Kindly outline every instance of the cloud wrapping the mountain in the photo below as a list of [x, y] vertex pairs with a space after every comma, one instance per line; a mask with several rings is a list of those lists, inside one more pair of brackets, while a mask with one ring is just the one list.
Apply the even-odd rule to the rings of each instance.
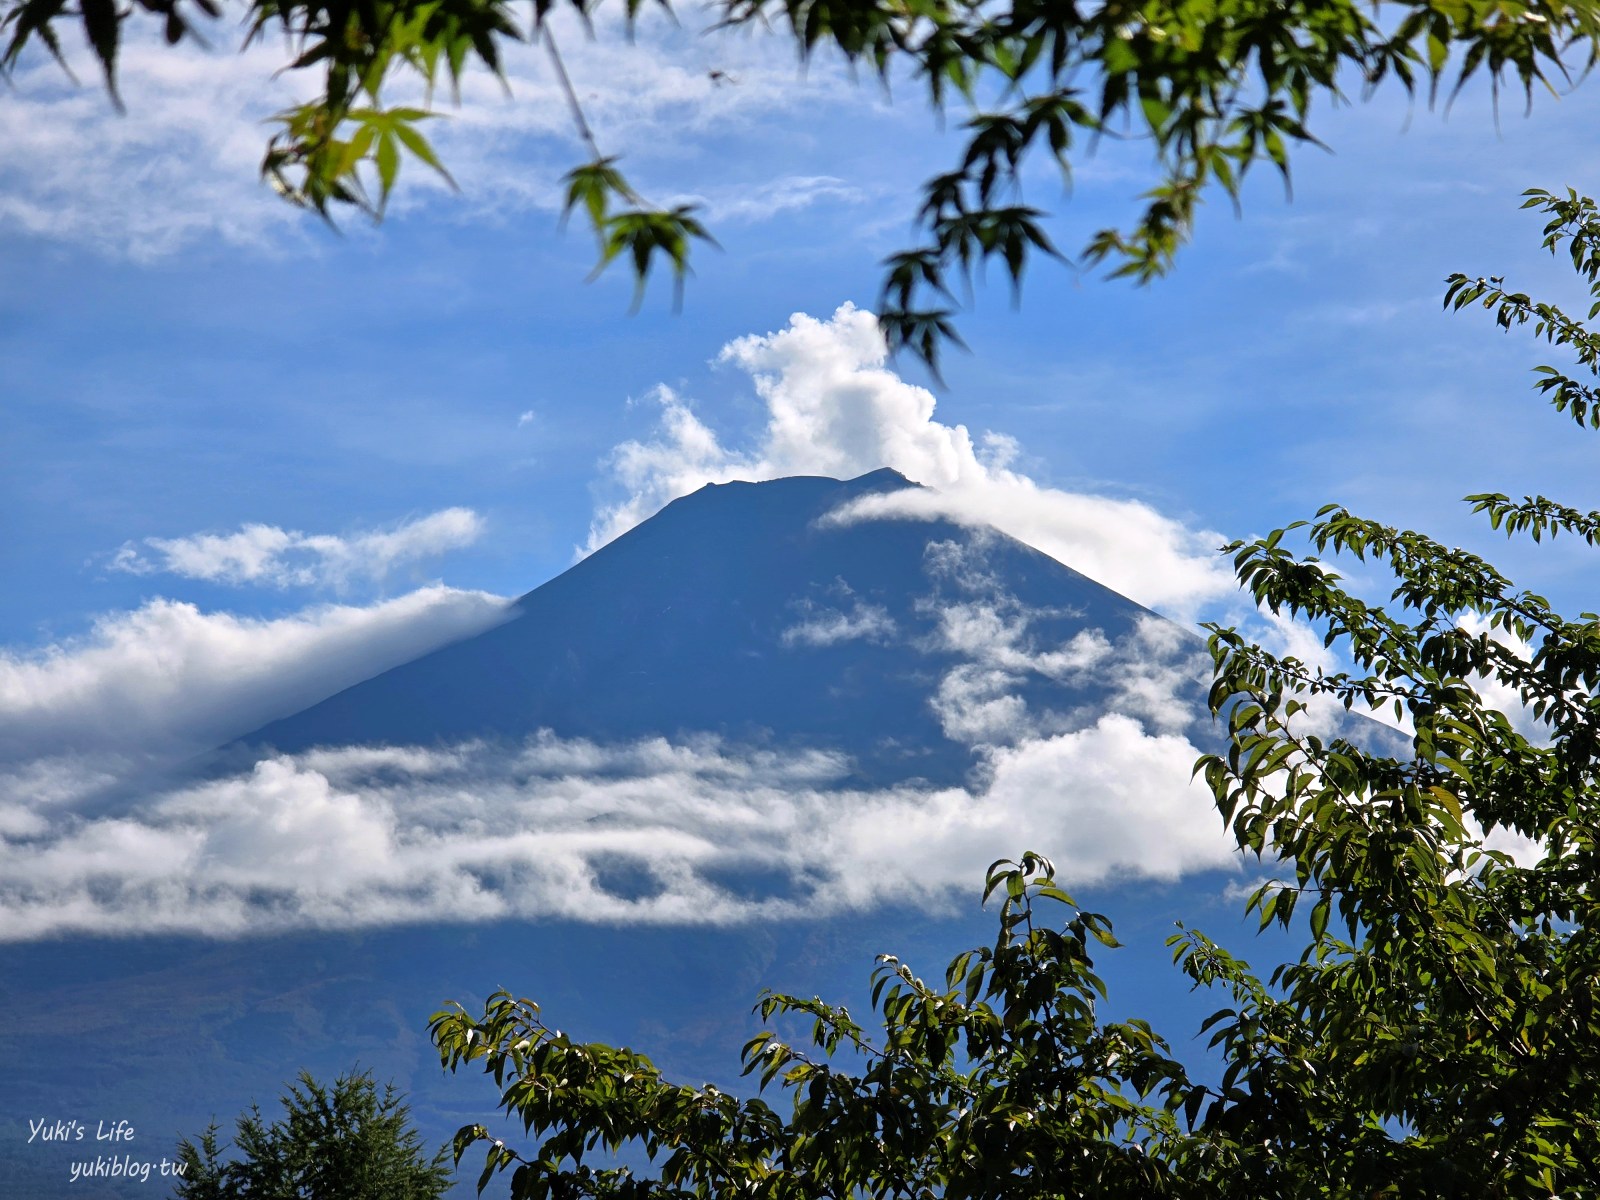
[[[1130, 718], [1111, 715], [1085, 729], [996, 751], [986, 783], [975, 790], [904, 787], [867, 791], [837, 786], [847, 766], [836, 754], [751, 751], [708, 740], [677, 746], [655, 738], [613, 747], [543, 735], [513, 747], [468, 743], [444, 749], [355, 747], [264, 759], [247, 772], [171, 790], [113, 814], [36, 809], [30, 823], [0, 804], [0, 939], [21, 940], [84, 932], [177, 932], [223, 937], [288, 929], [368, 927], [403, 922], [565, 917], [584, 921], [711, 925], [855, 911], [892, 901], [938, 906], [970, 888], [982, 864], [1029, 848], [1052, 847], [1069, 882], [1082, 885], [1116, 877], [1171, 879], [1186, 871], [1227, 867], [1235, 854], [1203, 790], [1188, 777], [1195, 747], [1179, 736], [1147, 734]], [[728, 872], [770, 881], [755, 893], [723, 884]]]
[[473, 544], [483, 533], [484, 521], [471, 509], [454, 507], [401, 523], [394, 528], [346, 536], [302, 533], [262, 524], [250, 524], [231, 534], [199, 534], [177, 538], [146, 537], [142, 543], [153, 555], [144, 553], [131, 542], [123, 545], [111, 560], [111, 569], [141, 575], [163, 572], [189, 578], [236, 585], [265, 585], [277, 587], [326, 587], [341, 591], [357, 580], [382, 581], [403, 564], [410, 564]]
[[151, 757], [195, 752], [243, 733], [445, 643], [487, 629], [509, 615], [505, 598], [434, 585], [371, 606], [321, 605], [276, 618], [258, 619], [201, 610], [193, 604], [158, 598], [132, 612], [103, 616], [86, 635], [30, 652], [0, 650], [0, 771], [21, 771], [30, 761], [64, 755]]
[[926, 487], [863, 497], [833, 516], [836, 521], [948, 518], [972, 526], [991, 524], [1139, 602], [1181, 618], [1238, 594], [1232, 575], [1216, 551], [1225, 539], [1215, 532], [1194, 530], [1140, 502], [1052, 489], [1011, 468], [1017, 445], [1006, 436], [991, 434], [975, 439], [966, 427], [938, 422], [932, 392], [902, 380], [887, 368], [887, 349], [873, 315], [846, 303], [826, 321], [796, 313], [785, 330], [735, 339], [719, 357], [749, 374], [766, 409], [766, 423], [749, 449], [733, 449], [696, 416], [686, 401], [664, 385], [655, 393], [662, 411], [653, 437], [624, 443], [610, 457], [611, 474], [627, 495], [598, 511], [584, 552], [593, 552], [676, 498], [707, 484], [813, 474], [846, 479], [889, 466]]
[[921, 899], [919, 892], [968, 888], [986, 863], [1034, 849], [1050, 853], [1067, 887], [1096, 884], [1112, 878], [1172, 880], [1192, 871], [1223, 869], [1235, 864], [1237, 849], [1225, 833], [1206, 789], [1190, 777], [1197, 749], [1182, 736], [1147, 734], [1135, 720], [1109, 713], [1087, 729], [1028, 741], [994, 751], [991, 778], [975, 797], [953, 789], [911, 804], [883, 803], [850, 815], [829, 831], [828, 856], [850, 867], [827, 881], [826, 893], [837, 902], [863, 906], [884, 898]]

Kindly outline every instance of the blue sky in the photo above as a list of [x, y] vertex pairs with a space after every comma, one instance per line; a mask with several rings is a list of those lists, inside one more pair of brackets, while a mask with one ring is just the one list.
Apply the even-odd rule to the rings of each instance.
[[[604, 22], [594, 44], [569, 31], [564, 49], [600, 141], [653, 199], [699, 199], [723, 251], [699, 250], [681, 314], [663, 279], [628, 316], [630, 283], [619, 271], [591, 284], [592, 245], [582, 228], [557, 232], [558, 178], [582, 153], [539, 55], [529, 48], [509, 62], [513, 98], [478, 79], [434, 136], [463, 189], [454, 196], [412, 169], [386, 223], [333, 235], [274, 200], [254, 179], [266, 116], [294, 87], [271, 81], [272, 48], [208, 56], [134, 44], [122, 71], [128, 117], [41, 64], [22, 71], [0, 114], [0, 264], [14, 285], [0, 305], [6, 431], [0, 460], [0, 727], [10, 829], [34, 829], [62, 761], [197, 750], [494, 618], [500, 600], [533, 588], [654, 507], [709, 480], [896, 467], [1140, 601], [1183, 619], [1246, 616], [1211, 547], [1307, 516], [1326, 500], [1482, 550], [1568, 609], [1592, 606], [1596, 571], [1583, 548], [1509, 549], [1455, 502], [1466, 491], [1544, 492], [1583, 508], [1600, 507], [1593, 443], [1529, 394], [1527, 368], [1542, 358], [1526, 336], [1501, 337], [1485, 315], [1439, 312], [1447, 272], [1500, 273], [1582, 310], [1573, 287], [1537, 248], [1538, 221], [1516, 212], [1523, 187], [1600, 189], [1591, 141], [1599, 91], [1538, 98], [1531, 118], [1470, 88], [1447, 117], [1395, 96], [1320, 114], [1313, 126], [1336, 151], [1300, 153], [1292, 204], [1265, 172], [1249, 186], [1241, 220], [1214, 199], [1172, 278], [1142, 290], [1041, 261], [1015, 310], [999, 280], [978, 290], [939, 389], [913, 363], [879, 364], [869, 335], [881, 257], [909, 241], [915, 182], [948, 164], [958, 148], [907, 85], [893, 101], [826, 60], [800, 74], [779, 39], [705, 37], [649, 20], [634, 46]], [[1148, 169], [1138, 147], [1110, 147], [1081, 164], [1070, 200], [1045, 170], [1028, 178], [1028, 199], [1058, 213], [1050, 231], [1069, 253], [1096, 228], [1128, 219]]]

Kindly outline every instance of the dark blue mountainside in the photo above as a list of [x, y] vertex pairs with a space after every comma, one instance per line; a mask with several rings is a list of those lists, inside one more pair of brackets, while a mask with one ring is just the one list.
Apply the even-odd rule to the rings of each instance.
[[[847, 482], [811, 477], [707, 486], [680, 500], [517, 602], [518, 615], [507, 623], [387, 672], [241, 739], [235, 750], [297, 752], [317, 745], [425, 744], [535, 732], [609, 740], [714, 732], [735, 741], [836, 749], [852, 755], [855, 782], [878, 783], [912, 777], [954, 784], [971, 763], [971, 751], [946, 736], [929, 699], [939, 679], [966, 656], [940, 643], [941, 603], [968, 597], [958, 573], [981, 569], [984, 589], [1029, 614], [1029, 639], [1041, 645], [1060, 644], [1084, 629], [1098, 629], [1113, 642], [1153, 613], [1013, 538], [944, 521], [881, 520], [838, 525], [823, 518], [860, 496], [917, 486], [886, 468]], [[1066, 701], [1060, 683], [1035, 674], [1017, 680], [1017, 692], [1032, 705], [1062, 707]], [[1093, 704], [1100, 692], [1090, 683], [1069, 697], [1074, 705]]]
[[[975, 764], [974, 738], [954, 736], [935, 702], [952, 673], [983, 660], [982, 636], [953, 639], [944, 618], [964, 604], [1026, 629], [1003, 671], [1007, 687], [1062, 728], [1092, 723], [1112, 687], [1094, 676], [1030, 668], [1031, 657], [1094, 630], [1114, 644], [1159, 617], [1004, 534], [939, 521], [877, 520], [844, 525], [822, 519], [854, 498], [916, 485], [882, 470], [847, 482], [812, 477], [710, 487], [686, 497], [519, 601], [515, 619], [371, 679], [235, 742], [205, 768], [218, 772], [272, 749], [517, 740], [543, 729], [600, 742], [713, 733], [729, 744], [825, 749], [850, 756], [842, 786], [917, 778], [959, 784]], [[977, 910], [978, 864], [969, 903], [954, 916], [902, 906], [837, 918], [715, 928], [632, 927], [549, 920], [325, 931], [217, 940], [195, 937], [74, 937], [0, 947], [0, 1200], [168, 1196], [161, 1179], [69, 1182], [70, 1162], [115, 1152], [146, 1161], [170, 1157], [178, 1135], [196, 1136], [214, 1116], [226, 1126], [253, 1101], [270, 1115], [284, 1084], [305, 1068], [326, 1078], [357, 1065], [411, 1093], [415, 1116], [432, 1142], [493, 1113], [496, 1092], [486, 1079], [444, 1077], [425, 1037], [427, 1017], [449, 999], [473, 1006], [499, 986], [539, 999], [551, 1022], [581, 1037], [636, 1044], [676, 1076], [738, 1089], [737, 1048], [758, 1026], [749, 1009], [763, 986], [844, 1000], [861, 1010], [874, 954], [893, 951], [935, 977], [955, 951], [993, 938], [990, 918]], [[1173, 991], [1162, 1007], [1186, 1004], [1162, 945], [1177, 890], [1146, 884], [1104, 898], [1131, 950], [1105, 966], [1136, 998]], [[31, 1121], [131, 1122], [138, 1139], [129, 1147], [30, 1143]], [[1183, 893], [1183, 915], [1230, 926], [1216, 878]], [[1194, 678], [1178, 686], [1191, 710], [1204, 689]], [[1172, 630], [1186, 657], [1198, 639]], [[457, 1194], [471, 1196], [472, 1163]]]

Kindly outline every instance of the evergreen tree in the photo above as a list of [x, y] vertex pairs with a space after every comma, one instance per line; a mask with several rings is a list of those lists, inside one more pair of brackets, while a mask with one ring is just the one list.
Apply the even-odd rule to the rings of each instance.
[[238, 1119], [234, 1144], [239, 1156], [224, 1162], [217, 1139], [218, 1125], [210, 1126], [196, 1144], [185, 1139], [179, 1143], [178, 1158], [185, 1169], [174, 1200], [437, 1200], [449, 1186], [448, 1153], [443, 1150], [428, 1158], [410, 1121], [409, 1109], [391, 1084], [379, 1091], [369, 1073], [343, 1074], [329, 1087], [303, 1072], [282, 1098], [283, 1116], [269, 1124], [255, 1105]]

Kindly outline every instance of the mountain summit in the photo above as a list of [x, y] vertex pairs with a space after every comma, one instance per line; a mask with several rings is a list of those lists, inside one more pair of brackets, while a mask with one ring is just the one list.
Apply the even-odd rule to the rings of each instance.
[[[777, 748], [817, 748], [846, 754], [854, 764], [852, 782], [880, 783], [913, 778], [953, 784], [972, 766], [974, 737], [1004, 690], [1010, 711], [1051, 712], [1057, 729], [1105, 690], [1085, 668], [1141, 627], [1166, 626], [1166, 644], [1193, 653], [1194, 639], [1133, 602], [1003, 533], [944, 520], [854, 520], [848, 506], [862, 497], [919, 486], [886, 468], [848, 481], [811, 477], [707, 485], [663, 510], [515, 603], [511, 620], [377, 676], [239, 740], [237, 749], [295, 751], [330, 745], [429, 745], [473, 739], [514, 739], [546, 729], [560, 736], [607, 740], [704, 735]], [[995, 726], [981, 740], [1005, 740], [1005, 730]]]

